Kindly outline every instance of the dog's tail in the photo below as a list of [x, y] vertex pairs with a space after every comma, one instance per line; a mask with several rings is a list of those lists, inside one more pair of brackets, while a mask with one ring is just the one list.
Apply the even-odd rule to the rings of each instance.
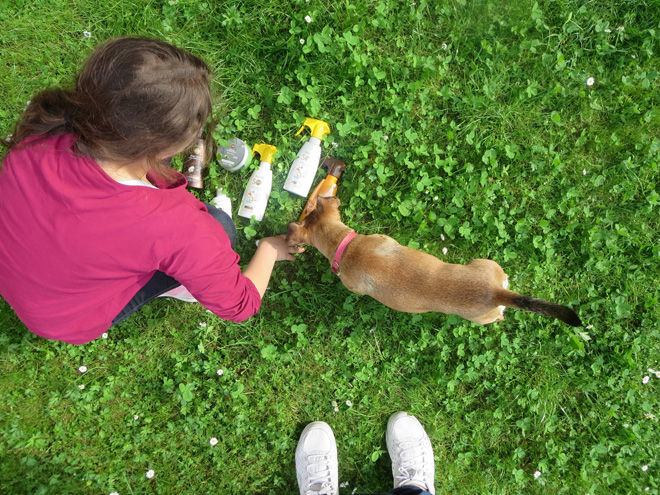
[[548, 302], [541, 299], [526, 296], [504, 289], [497, 291], [493, 299], [496, 304], [532, 312], [537, 314], [556, 318], [574, 327], [583, 327], [584, 325], [576, 313], [569, 307]]

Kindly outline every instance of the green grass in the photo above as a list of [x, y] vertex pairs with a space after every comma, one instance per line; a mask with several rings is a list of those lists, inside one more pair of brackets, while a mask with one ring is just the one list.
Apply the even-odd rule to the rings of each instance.
[[[163, 38], [205, 58], [214, 69], [216, 142], [238, 136], [250, 143], [265, 141], [277, 146], [273, 192], [264, 222], [256, 224], [237, 218], [239, 255], [246, 261], [254, 251], [254, 238], [281, 233], [299, 214], [304, 200], [291, 197], [280, 188], [302, 140], [294, 135], [305, 116], [322, 118], [333, 126], [325, 150], [349, 164], [339, 186], [345, 222], [362, 233], [386, 233], [403, 243], [461, 264], [478, 257], [495, 259], [509, 272], [513, 290], [573, 306], [590, 327], [582, 331], [527, 313], [508, 310], [505, 322], [482, 328], [453, 316], [400, 314], [344, 289], [319, 253], [311, 248], [294, 263], [278, 265], [260, 313], [241, 325], [222, 321], [198, 306], [160, 299], [109, 332], [109, 337], [80, 347], [47, 341], [29, 333], [2, 299], [0, 303], [0, 484], [7, 494], [296, 493], [294, 451], [301, 429], [312, 420], [325, 420], [334, 428], [339, 447], [341, 494], [389, 491], [392, 481], [383, 433], [389, 414], [401, 409], [416, 414], [426, 427], [435, 449], [437, 494], [658, 494], [660, 382], [648, 369], [660, 370], [658, 153], [660, 149], [659, 34], [660, 7], [656, 1], [495, 0], [411, 1], [217, 1], [1, 0], [0, 136], [8, 135], [31, 95], [48, 86], [69, 84], [94, 45], [116, 35], [137, 34]], [[209, 200], [220, 186], [238, 203], [251, 168], [231, 175], [214, 162], [200, 198]]]

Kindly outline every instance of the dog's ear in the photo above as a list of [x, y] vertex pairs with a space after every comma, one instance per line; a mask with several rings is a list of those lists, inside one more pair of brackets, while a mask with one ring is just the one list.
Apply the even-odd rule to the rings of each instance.
[[307, 243], [307, 237], [308, 232], [301, 222], [293, 222], [288, 224], [287, 228], [287, 232], [286, 241], [289, 246], [295, 246], [305, 244]]
[[317, 200], [317, 205], [319, 205], [323, 207], [336, 207], [338, 208], [340, 206], [341, 202], [339, 198], [335, 196], [319, 196]]

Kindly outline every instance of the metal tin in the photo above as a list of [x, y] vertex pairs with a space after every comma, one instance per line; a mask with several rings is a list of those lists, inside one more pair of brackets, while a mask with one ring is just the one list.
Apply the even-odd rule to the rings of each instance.
[[218, 151], [218, 159], [222, 167], [229, 171], [234, 172], [238, 171], [250, 161], [252, 154], [250, 149], [247, 144], [238, 138], [232, 138], [228, 140], [227, 145], [219, 148]]

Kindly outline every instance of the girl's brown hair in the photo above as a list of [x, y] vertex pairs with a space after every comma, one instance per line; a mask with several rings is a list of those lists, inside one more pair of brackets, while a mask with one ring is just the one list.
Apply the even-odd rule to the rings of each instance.
[[123, 37], [108, 41], [95, 49], [80, 72], [74, 89], [52, 89], [41, 92], [33, 98], [16, 126], [14, 134], [6, 145], [11, 148], [30, 136], [76, 133], [76, 149], [79, 154], [98, 160], [126, 163], [146, 158], [153, 171], [168, 182], [172, 179], [172, 172], [160, 155], [176, 149], [181, 150], [193, 142], [211, 113], [211, 99], [209, 85], [210, 72], [208, 66], [200, 59], [163, 41], [138, 37]]

